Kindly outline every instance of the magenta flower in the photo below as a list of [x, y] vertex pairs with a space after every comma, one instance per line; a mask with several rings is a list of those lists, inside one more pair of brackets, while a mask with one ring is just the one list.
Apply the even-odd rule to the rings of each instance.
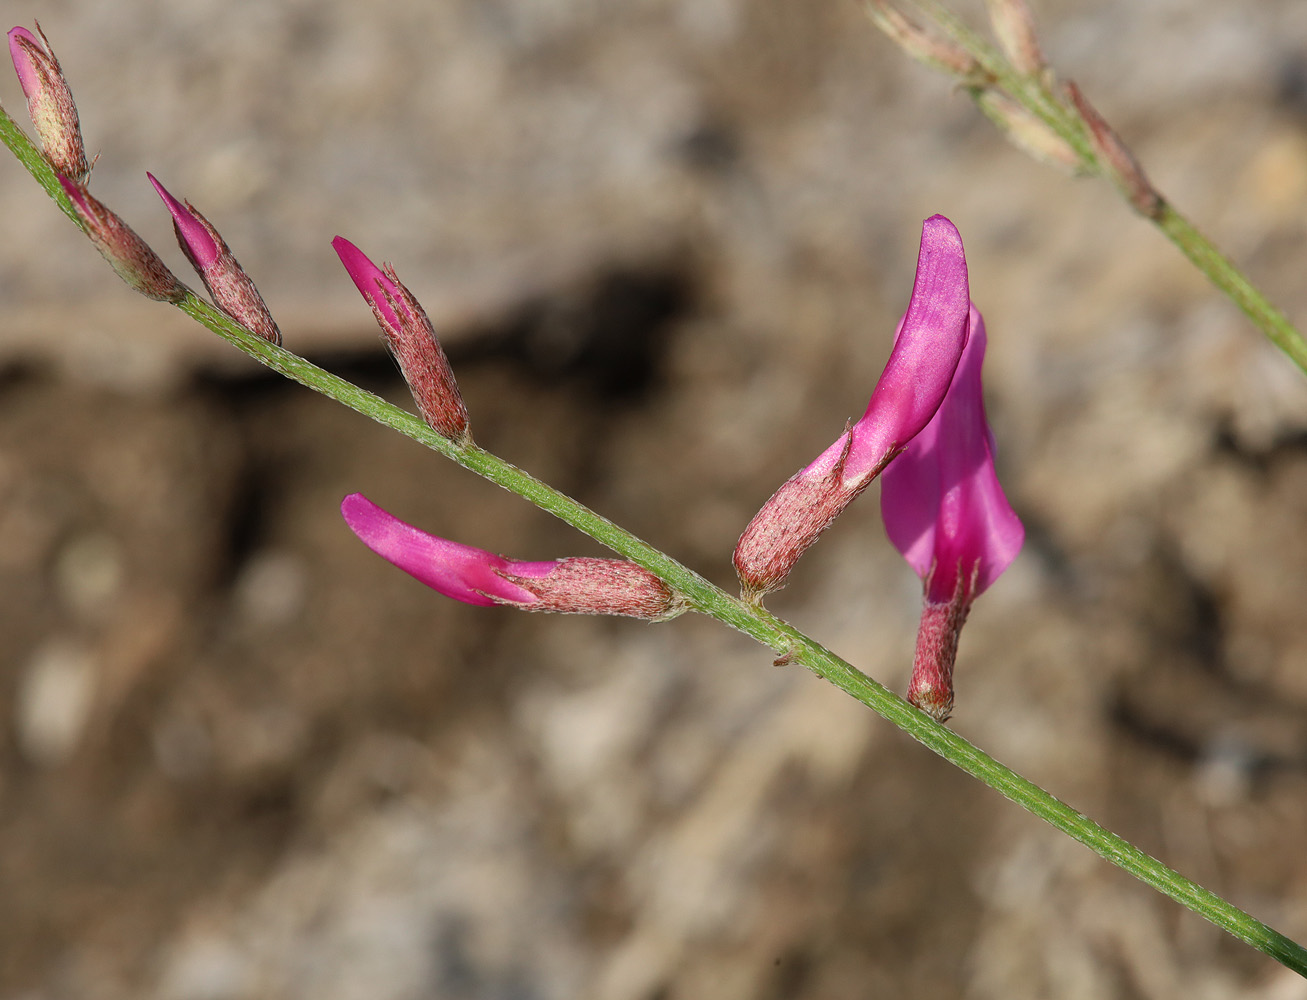
[[908, 699], [941, 722], [948, 718], [953, 704], [952, 675], [959, 633], [974, 599], [997, 579], [1021, 550], [1025, 531], [998, 481], [994, 464], [994, 445], [984, 409], [981, 374], [987, 337], [980, 312], [970, 307], [970, 337], [946, 397], [932, 420], [886, 468], [882, 478], [881, 511], [889, 538], [924, 581], [924, 603]]
[[745, 598], [755, 600], [782, 587], [798, 558], [936, 414], [952, 379], [968, 337], [969, 291], [966, 261], [960, 236], [950, 220], [937, 214], [924, 222], [914, 289], [889, 359], [862, 418], [809, 465], [783, 484], [746, 527], [735, 548], [734, 561]]
[[27, 100], [28, 111], [41, 143], [45, 157], [59, 174], [70, 179], [78, 186], [85, 186], [90, 170], [86, 157], [77, 111], [70, 89], [48, 41], [37, 24], [38, 37], [23, 27], [15, 27], [8, 32], [10, 53], [21, 87]]
[[420, 413], [429, 426], [448, 439], [465, 443], [470, 441], [468, 414], [448, 361], [427, 315], [390, 265], [379, 268], [355, 246], [338, 235], [332, 244], [354, 283], [371, 307], [382, 330], [386, 342], [412, 392]]
[[341, 510], [346, 523], [369, 548], [422, 583], [455, 600], [481, 606], [508, 605], [534, 611], [622, 615], [656, 621], [674, 617], [684, 609], [681, 602], [658, 577], [629, 561], [581, 557], [539, 562], [521, 562], [428, 534], [394, 517], [361, 494], [351, 494], [342, 501]]
[[281, 333], [262, 297], [217, 230], [188, 202], [182, 203], [175, 199], [151, 173], [147, 177], [173, 217], [174, 229], [179, 245], [201, 278], [217, 306], [236, 321], [265, 340], [277, 345], [281, 344]]
[[117, 215], [92, 196], [82, 187], [62, 175], [59, 180], [73, 204], [85, 232], [101, 254], [127, 283], [144, 295], [157, 300], [177, 302], [186, 296], [186, 288], [170, 271], [154, 250]]

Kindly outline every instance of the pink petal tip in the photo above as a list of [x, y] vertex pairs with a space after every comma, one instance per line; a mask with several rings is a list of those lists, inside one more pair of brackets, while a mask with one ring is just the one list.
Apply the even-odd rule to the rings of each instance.
[[184, 204], [175, 199], [153, 175], [147, 172], [147, 177], [171, 214], [181, 239], [190, 250], [196, 265], [201, 271], [213, 267], [219, 256], [221, 250], [206, 228]]

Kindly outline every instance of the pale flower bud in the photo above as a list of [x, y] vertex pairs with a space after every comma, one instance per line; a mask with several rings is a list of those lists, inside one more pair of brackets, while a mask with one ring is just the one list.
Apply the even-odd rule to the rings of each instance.
[[923, 29], [886, 0], [865, 0], [865, 9], [875, 25], [907, 54], [918, 61], [963, 79], [973, 76], [980, 69], [977, 61], [964, 49]]
[[76, 106], [60, 65], [43, 33], [37, 23], [39, 39], [24, 27], [14, 27], [8, 34], [10, 53], [22, 89], [27, 100], [29, 114], [41, 143], [45, 157], [58, 173], [80, 186], [84, 186], [90, 171], [85, 152]]
[[1040, 76], [1048, 67], [1037, 38], [1033, 16], [1025, 0], [986, 0], [993, 30], [1000, 46], [1014, 69], [1026, 76]]
[[1074, 174], [1084, 173], [1087, 168], [1074, 148], [1042, 120], [1002, 93], [991, 89], [978, 92], [974, 98], [984, 114], [999, 127], [1013, 144], [1039, 161]]

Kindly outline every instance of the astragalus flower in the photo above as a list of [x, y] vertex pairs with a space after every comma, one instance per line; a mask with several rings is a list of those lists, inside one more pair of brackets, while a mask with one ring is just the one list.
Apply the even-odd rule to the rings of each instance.
[[684, 609], [677, 597], [657, 576], [626, 560], [580, 557], [534, 562], [514, 560], [426, 533], [394, 517], [361, 494], [351, 494], [342, 501], [341, 512], [349, 527], [369, 548], [416, 579], [444, 595], [466, 603], [483, 606], [506, 605], [534, 611], [619, 615], [657, 621], [674, 617]]
[[784, 483], [749, 523], [738, 542], [733, 559], [745, 598], [754, 601], [783, 586], [797, 559], [931, 420], [949, 388], [968, 336], [969, 292], [966, 260], [959, 232], [948, 219], [938, 214], [924, 221], [913, 292], [889, 359], [863, 416], [816, 459]]
[[924, 600], [908, 700], [942, 722], [950, 715], [954, 699], [952, 677], [959, 634], [975, 598], [992, 584], [1016, 557], [1024, 541], [1024, 528], [999, 484], [994, 463], [994, 444], [984, 407], [981, 375], [987, 336], [981, 314], [972, 306], [970, 314], [970, 336], [947, 395], [931, 421], [884, 471], [881, 488], [882, 517], [890, 540], [924, 581]]
[[172, 215], [176, 237], [182, 250], [201, 278], [217, 306], [228, 315], [263, 339], [277, 345], [281, 344], [281, 333], [260, 293], [237, 261], [218, 231], [188, 202], [181, 202], [174, 198], [155, 177], [147, 172], [147, 177]]
[[400, 281], [393, 267], [379, 268], [350, 241], [337, 235], [332, 245], [357, 288], [371, 307], [383, 333], [385, 341], [411, 390], [421, 415], [428, 425], [448, 439], [459, 442], [470, 441], [468, 414], [447, 358], [428, 317], [416, 299]]

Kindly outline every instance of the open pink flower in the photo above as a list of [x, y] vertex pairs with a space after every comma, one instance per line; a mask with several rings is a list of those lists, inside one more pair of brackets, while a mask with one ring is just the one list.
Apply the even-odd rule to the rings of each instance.
[[361, 494], [351, 494], [342, 501], [341, 512], [348, 525], [369, 548], [426, 585], [451, 598], [478, 606], [509, 605], [529, 610], [618, 615], [663, 621], [684, 610], [672, 591], [653, 574], [626, 560], [581, 557], [539, 562], [517, 561], [432, 535], [395, 518]]
[[22, 89], [27, 100], [29, 114], [41, 143], [44, 155], [57, 172], [80, 186], [84, 186], [90, 171], [86, 156], [76, 107], [59, 63], [38, 24], [36, 35], [21, 26], [12, 28], [8, 34], [10, 54]]
[[147, 177], [172, 215], [178, 243], [209, 291], [216, 305], [239, 323], [269, 342], [281, 345], [281, 333], [260, 293], [237, 261], [218, 231], [188, 202], [183, 203], [174, 198], [153, 175], [147, 172]]
[[470, 440], [468, 414], [447, 358], [425, 311], [398, 278], [392, 267], [379, 268], [350, 241], [338, 236], [331, 242], [354, 283], [371, 307], [382, 330], [386, 342], [412, 392], [420, 413], [429, 426], [446, 438], [462, 442]]
[[950, 385], [968, 336], [969, 292], [966, 261], [960, 236], [950, 220], [937, 214], [924, 222], [917, 271], [909, 306], [900, 324], [893, 350], [863, 416], [813, 462], [783, 484], [746, 527], [735, 548], [734, 561], [745, 597], [753, 600], [782, 587], [798, 558], [934, 416]]
[[990, 586], [1016, 557], [1024, 542], [1024, 529], [998, 482], [994, 464], [994, 443], [985, 415], [981, 374], [987, 337], [981, 315], [972, 305], [970, 315], [971, 334], [946, 397], [931, 421], [882, 473], [881, 513], [890, 539], [924, 581], [924, 605], [908, 698], [911, 702], [942, 721], [950, 714], [953, 702], [952, 675], [959, 633], [974, 599]]

